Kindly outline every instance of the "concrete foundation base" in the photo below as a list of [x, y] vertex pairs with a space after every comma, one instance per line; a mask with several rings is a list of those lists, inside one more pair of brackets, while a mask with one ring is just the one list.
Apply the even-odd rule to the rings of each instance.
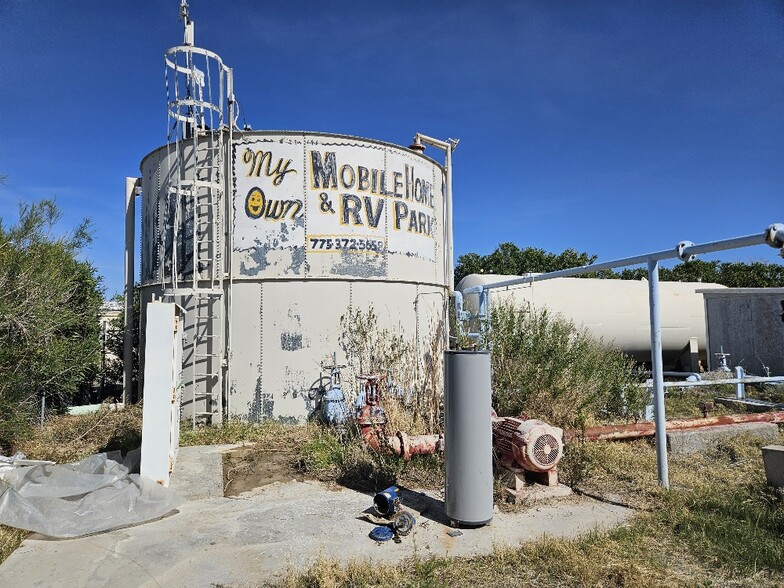
[[784, 446], [780, 445], [769, 445], [762, 448], [763, 459], [766, 476], [769, 485], [776, 487], [784, 487]]
[[530, 503], [535, 503], [570, 496], [572, 492], [571, 488], [562, 484], [557, 484], [553, 486], [546, 486], [539, 484], [527, 485], [524, 489], [518, 490], [510, 488], [506, 489], [507, 494], [506, 498], [508, 502], [518, 504], [523, 502]]
[[530, 472], [517, 468], [513, 469], [499, 466], [500, 479], [505, 485], [505, 496], [507, 501], [516, 504], [524, 502], [537, 502], [572, 495], [572, 490], [567, 486], [558, 483], [557, 469], [541, 473]]
[[766, 442], [776, 442], [779, 438], [778, 425], [771, 423], [742, 423], [731, 425], [723, 425], [683, 431], [673, 431], [667, 433], [667, 440], [670, 453], [675, 454], [691, 454], [707, 450], [716, 444], [719, 440], [743, 434], [755, 436]]

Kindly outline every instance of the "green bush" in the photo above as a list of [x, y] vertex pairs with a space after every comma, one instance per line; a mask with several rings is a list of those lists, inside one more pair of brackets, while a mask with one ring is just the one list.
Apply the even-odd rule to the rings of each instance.
[[77, 258], [90, 239], [87, 222], [83, 223], [72, 234], [58, 237], [52, 234], [61, 214], [53, 201], [44, 200], [38, 203], [21, 206], [18, 224], [7, 226], [0, 220], [0, 443], [12, 445], [25, 434], [26, 425], [38, 413], [41, 396], [45, 394], [47, 406], [55, 410], [66, 406], [81, 388], [88, 384], [96, 372], [99, 348], [99, 328], [98, 315], [102, 301], [100, 282], [92, 265]]
[[591, 422], [636, 414], [644, 404], [644, 392], [635, 385], [634, 362], [620, 351], [591, 337], [586, 330], [563, 318], [545, 311], [522, 310], [510, 304], [501, 304], [492, 309], [487, 339], [492, 353], [494, 403], [499, 414], [507, 416], [524, 414], [564, 427], [579, 427]]

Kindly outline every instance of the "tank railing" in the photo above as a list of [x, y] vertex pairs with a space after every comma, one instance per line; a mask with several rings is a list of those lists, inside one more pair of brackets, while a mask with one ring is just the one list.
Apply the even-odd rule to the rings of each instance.
[[[165, 80], [167, 96], [167, 105], [169, 116], [178, 124], [169, 129], [169, 134], [183, 124], [192, 132], [197, 128], [203, 131], [208, 128], [214, 131], [223, 127], [224, 121], [230, 117], [226, 111], [228, 104], [226, 97], [231, 71], [216, 53], [199, 47], [189, 46], [177, 46], [168, 50], [165, 55], [166, 73]], [[213, 93], [213, 69], [217, 75], [218, 88], [215, 97]], [[194, 55], [203, 56], [203, 71], [194, 61]], [[171, 82], [169, 78], [169, 71], [173, 72]]]
[[660, 485], [665, 488], [669, 488], [668, 464], [666, 450], [666, 429], [661, 332], [658, 261], [676, 258], [686, 261], [693, 259], [696, 254], [713, 252], [763, 244], [780, 249], [780, 255], [784, 258], [784, 224], [774, 223], [760, 233], [697, 245], [689, 241], [681, 241], [675, 248], [601, 263], [534, 275], [530, 275], [467, 288], [462, 295], [477, 293], [484, 306], [485, 321], [489, 318], [490, 304], [487, 295], [489, 290], [563, 277], [576, 276], [601, 270], [647, 263], [648, 273], [652, 368], [654, 395], [655, 436], [657, 457], [658, 477]]

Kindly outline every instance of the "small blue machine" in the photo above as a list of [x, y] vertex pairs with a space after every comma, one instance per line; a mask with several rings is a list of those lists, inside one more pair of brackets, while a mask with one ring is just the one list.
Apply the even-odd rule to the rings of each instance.
[[373, 501], [374, 508], [380, 516], [389, 517], [393, 516], [400, 509], [400, 499], [399, 488], [395, 486], [388, 487], [375, 495]]
[[[413, 528], [416, 522], [414, 516], [409, 512], [401, 510], [400, 489], [394, 485], [383, 490], [375, 495], [373, 501], [374, 510], [381, 516], [391, 520], [393, 530], [397, 535], [404, 536], [409, 534]], [[374, 537], [375, 540], [385, 540]]]

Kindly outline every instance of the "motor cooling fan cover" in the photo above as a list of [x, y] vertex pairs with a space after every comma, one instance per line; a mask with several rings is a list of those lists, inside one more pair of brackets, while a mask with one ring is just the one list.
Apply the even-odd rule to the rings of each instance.
[[516, 432], [521, 444], [515, 443], [516, 455], [517, 459], [526, 470], [545, 472], [555, 468], [563, 455], [563, 430], [535, 419], [522, 421]]

